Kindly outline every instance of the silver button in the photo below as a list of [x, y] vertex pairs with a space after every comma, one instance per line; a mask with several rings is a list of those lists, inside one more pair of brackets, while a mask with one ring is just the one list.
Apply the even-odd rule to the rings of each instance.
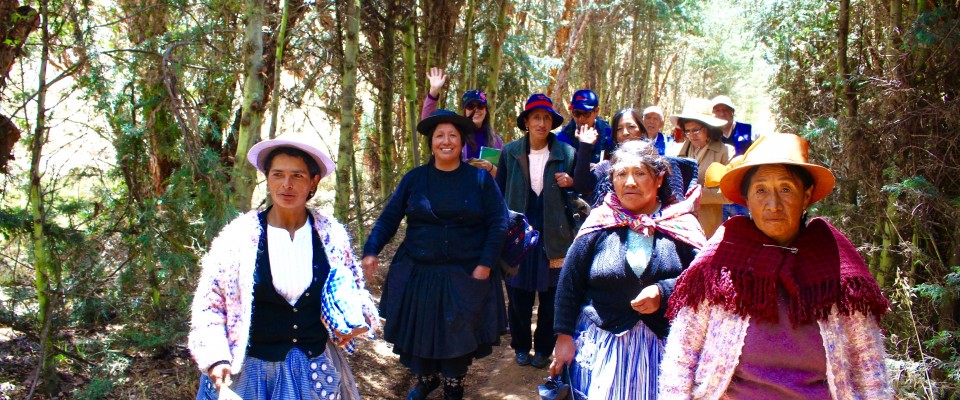
[[297, 308], [293, 308], [292, 312], [293, 311], [295, 313], [299, 312], [298, 311], [298, 310]]
[[296, 325], [293, 325], [293, 329], [296, 330], [298, 329], [298, 325], [294, 324]]
[[297, 343], [297, 339], [295, 338], [293, 339], [292, 340], [293, 343]]
[[309, 296], [311, 294], [309, 292], [305, 292], [305, 296]]

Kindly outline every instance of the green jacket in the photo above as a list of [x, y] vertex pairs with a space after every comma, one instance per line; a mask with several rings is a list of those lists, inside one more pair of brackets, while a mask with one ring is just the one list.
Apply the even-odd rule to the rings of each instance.
[[[544, 228], [539, 240], [543, 241], [547, 259], [563, 259], [576, 233], [566, 214], [564, 196], [554, 177], [555, 172], [566, 172], [572, 176], [573, 172], [575, 151], [573, 147], [557, 140], [552, 132], [547, 139], [550, 152], [544, 171], [544, 186], [541, 194], [543, 198]], [[498, 163], [496, 180], [503, 194], [507, 206], [510, 210], [525, 214], [531, 190], [529, 159], [529, 137], [525, 136], [504, 146]]]

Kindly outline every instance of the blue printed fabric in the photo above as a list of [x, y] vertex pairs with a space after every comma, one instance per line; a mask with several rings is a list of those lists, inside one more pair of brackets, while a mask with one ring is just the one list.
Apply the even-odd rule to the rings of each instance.
[[577, 324], [575, 340], [577, 351], [575, 359], [571, 366], [571, 386], [592, 399], [647, 400], [655, 400], [657, 396], [659, 366], [664, 352], [664, 342], [641, 321], [631, 329], [620, 334], [616, 334], [599, 328], [591, 319], [581, 315]]
[[[310, 359], [299, 349], [293, 348], [284, 361], [270, 362], [251, 357], [245, 359], [242, 372], [234, 378], [231, 389], [243, 399], [264, 400], [272, 399], [293, 400], [332, 400], [341, 399], [341, 373], [328, 355], [329, 351]], [[197, 400], [218, 400], [218, 393], [212, 380], [207, 375], [202, 375]]]

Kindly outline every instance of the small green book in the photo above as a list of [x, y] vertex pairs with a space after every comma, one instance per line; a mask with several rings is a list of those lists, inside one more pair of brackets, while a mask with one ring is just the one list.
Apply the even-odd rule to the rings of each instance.
[[487, 161], [493, 164], [493, 165], [497, 165], [502, 151], [498, 149], [481, 146], [480, 152], [479, 154], [479, 158]]

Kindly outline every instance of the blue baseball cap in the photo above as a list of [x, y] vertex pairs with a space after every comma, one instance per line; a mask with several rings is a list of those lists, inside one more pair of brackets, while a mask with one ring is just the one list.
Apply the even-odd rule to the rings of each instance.
[[573, 110], [592, 111], [599, 106], [598, 96], [591, 90], [587, 89], [582, 89], [574, 93], [569, 108]]
[[478, 102], [484, 105], [488, 104], [486, 94], [482, 90], [478, 89], [469, 90], [464, 93], [461, 100], [461, 108], [465, 108], [472, 102]]

